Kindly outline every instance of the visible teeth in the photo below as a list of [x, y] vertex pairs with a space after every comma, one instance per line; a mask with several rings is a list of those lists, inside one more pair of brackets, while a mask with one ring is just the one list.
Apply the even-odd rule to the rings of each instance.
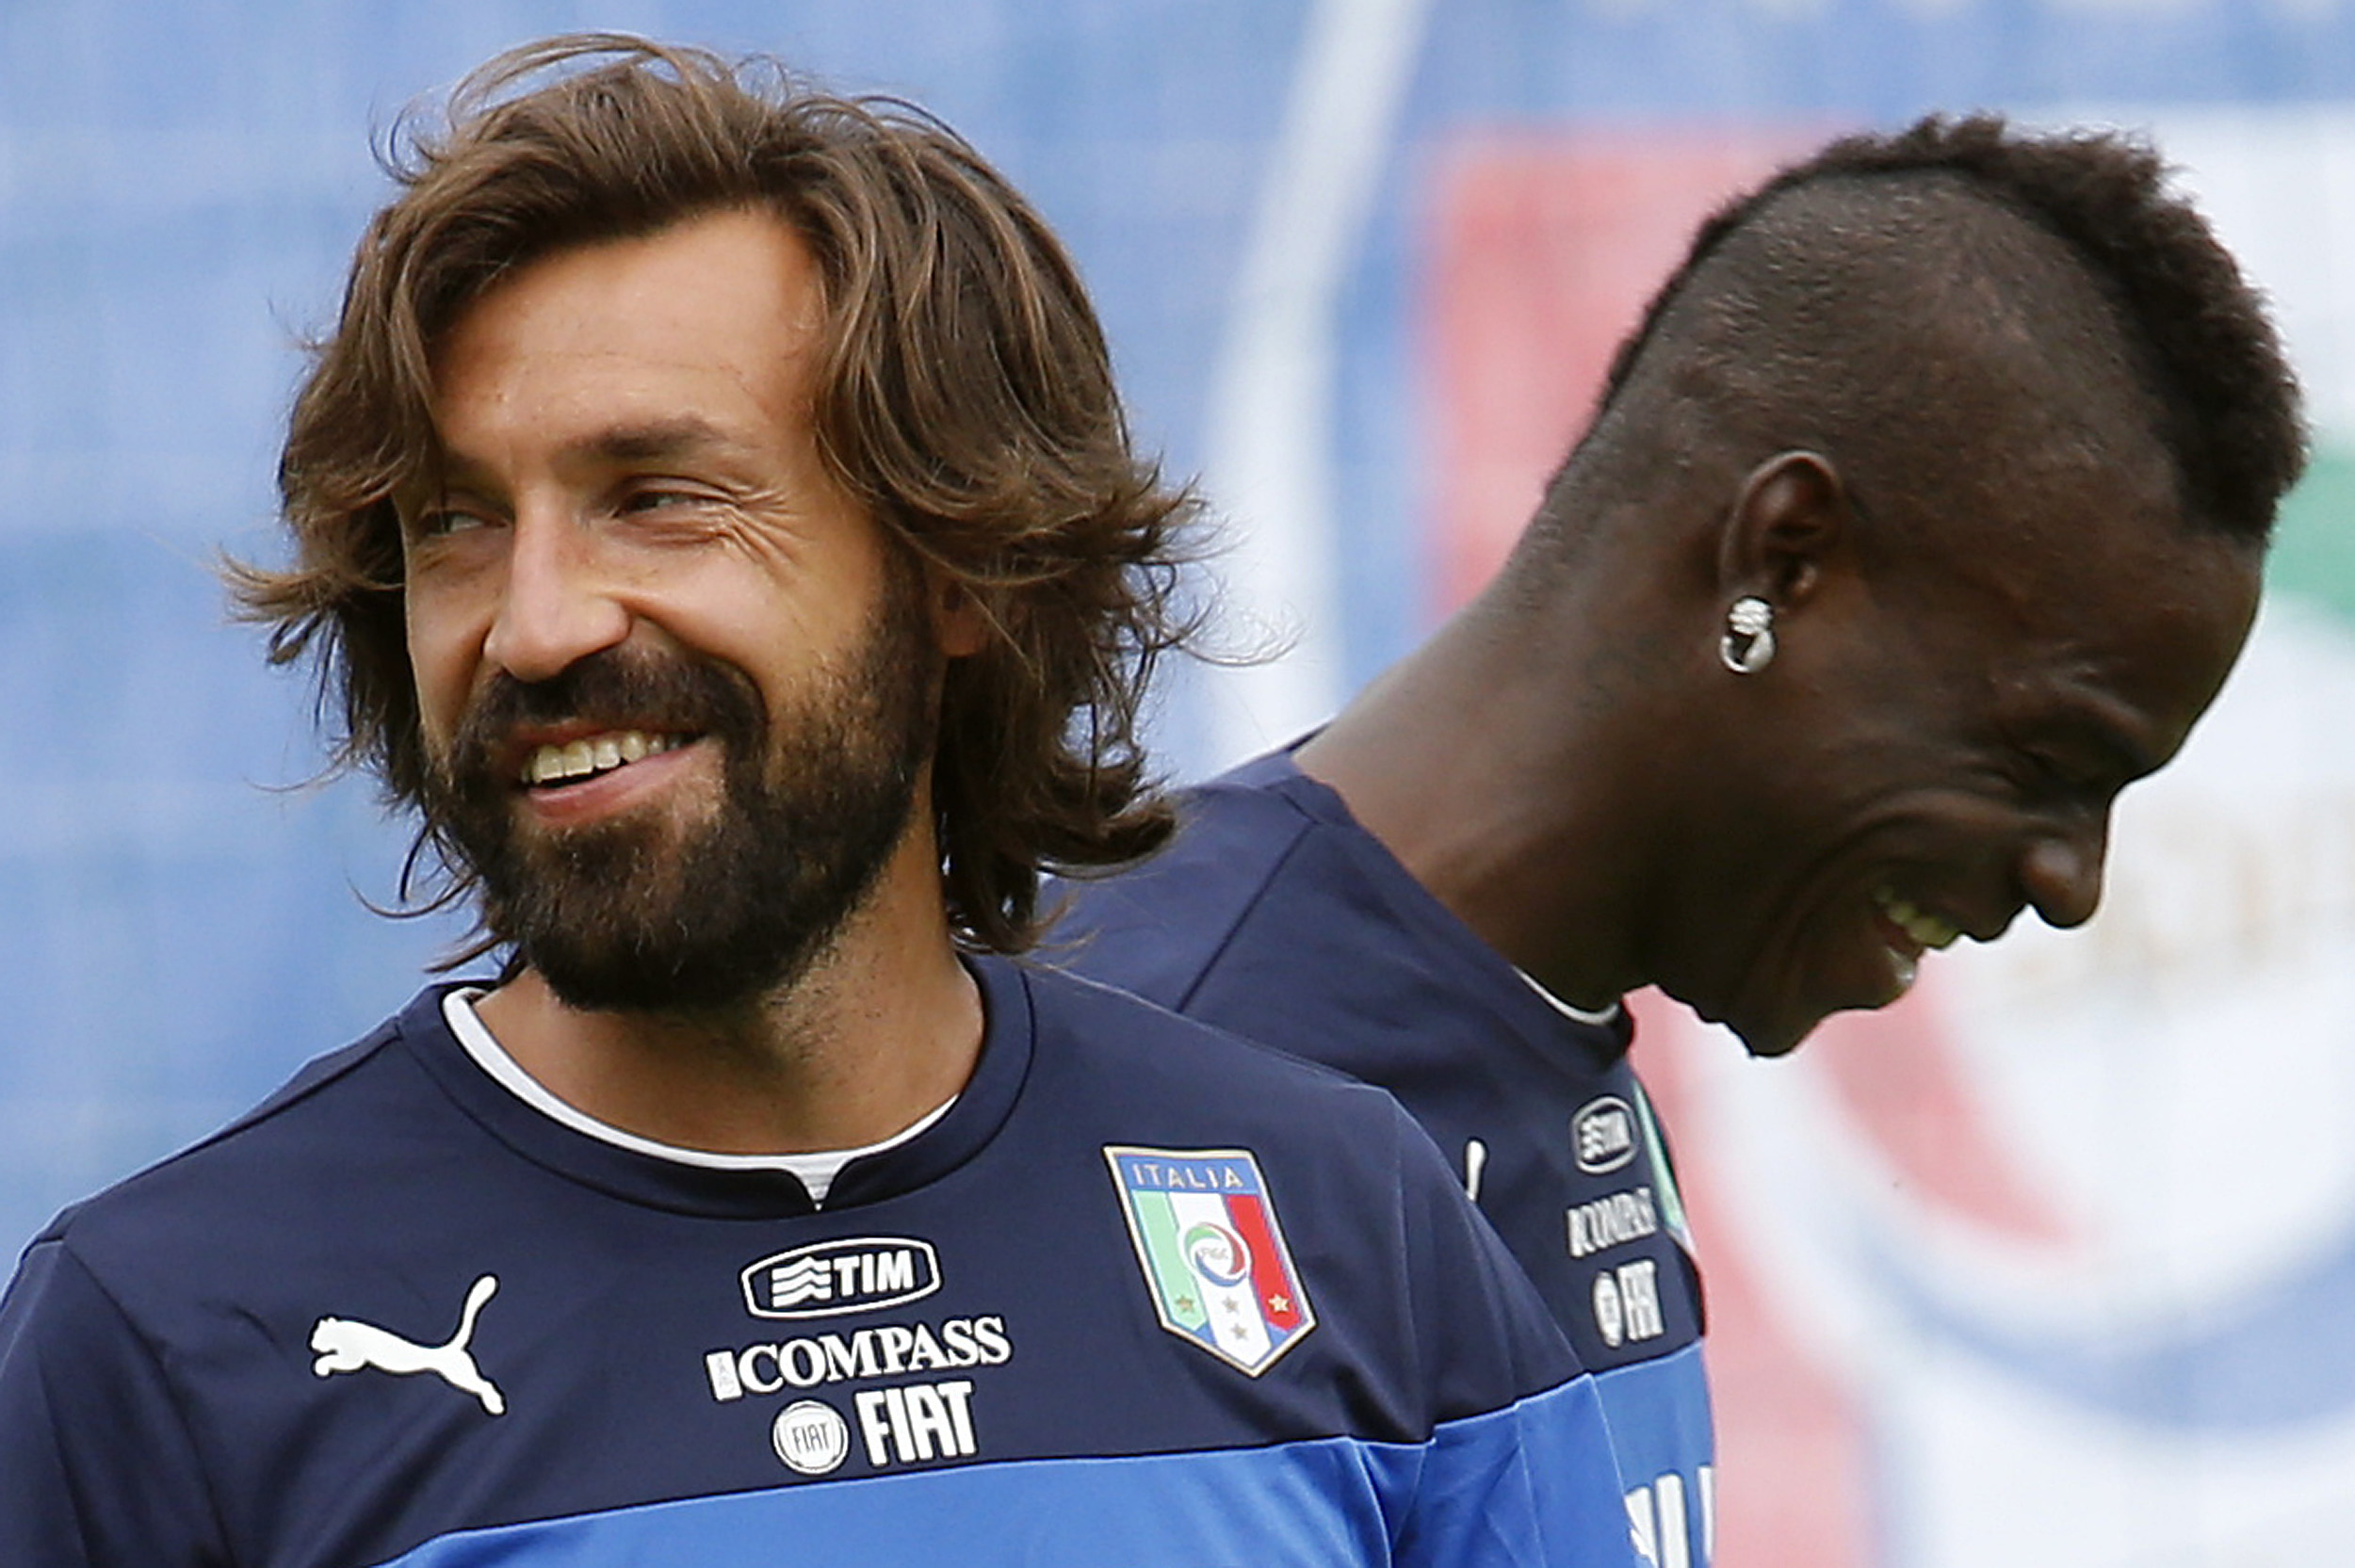
[[681, 736], [633, 731], [610, 732], [562, 745], [542, 745], [529, 755], [521, 771], [521, 780], [527, 786], [580, 778], [609, 770], [675, 748], [682, 743]]
[[1884, 888], [1876, 894], [1876, 901], [1883, 912], [1915, 943], [1925, 949], [1942, 949], [1956, 941], [1961, 933], [1959, 926], [1919, 908]]

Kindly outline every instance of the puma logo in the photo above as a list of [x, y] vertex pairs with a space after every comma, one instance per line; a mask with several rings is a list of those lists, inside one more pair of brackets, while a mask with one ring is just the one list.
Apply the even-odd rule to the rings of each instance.
[[311, 1333], [310, 1349], [318, 1353], [313, 1373], [321, 1378], [369, 1367], [398, 1375], [431, 1371], [461, 1391], [477, 1397], [490, 1415], [503, 1414], [506, 1400], [500, 1391], [481, 1374], [466, 1347], [481, 1308], [497, 1290], [496, 1277], [487, 1274], [475, 1281], [465, 1299], [459, 1326], [449, 1341], [440, 1346], [421, 1346], [372, 1324], [333, 1317], [321, 1317]]

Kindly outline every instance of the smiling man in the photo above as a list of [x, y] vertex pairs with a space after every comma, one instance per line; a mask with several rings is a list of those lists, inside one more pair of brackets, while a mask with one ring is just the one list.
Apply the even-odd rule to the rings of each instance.
[[1654, 983], [1769, 1056], [1792, 1050], [1825, 1015], [1896, 999], [1928, 949], [1997, 936], [2024, 910], [2066, 927], [2093, 913], [2114, 796], [2170, 758], [2222, 684], [2251, 622], [2274, 506], [2303, 461], [2295, 387], [2258, 301], [2149, 151], [2108, 137], [2029, 138], [1980, 119], [1840, 141], [1711, 219], [1618, 356], [1598, 412], [1494, 585], [1316, 736], [1195, 791], [1177, 847], [1127, 876], [1077, 887], [1065, 957], [1081, 971], [1392, 1090], [1443, 1146], [1600, 1382], [1640, 1536], [1663, 1564], [1708, 1560], [1713, 1441], [1699, 1358], [1700, 1294], [1665, 1150], [1629, 1063], [1624, 992]]
[[1627, 1564], [1630, 1530], [1596, 1389], [1433, 1149], [1387, 1096], [1009, 956], [1031, 939], [1039, 871], [1131, 857], [1167, 833], [1131, 738], [1142, 670], [1167, 644], [1172, 535], [1193, 506], [1130, 453], [1098, 329], [1068, 262], [1034, 215], [962, 141], [912, 110], [829, 99], [697, 53], [594, 38], [526, 49], [470, 79], [360, 246], [343, 312], [298, 398], [281, 473], [294, 562], [238, 579], [282, 661], [317, 655], [354, 761], [420, 816], [420, 848], [476, 905], [495, 977], [437, 987], [219, 1136], [60, 1217], [30, 1248], [0, 1316], [0, 1562], [57, 1568], [333, 1568], [471, 1563]]

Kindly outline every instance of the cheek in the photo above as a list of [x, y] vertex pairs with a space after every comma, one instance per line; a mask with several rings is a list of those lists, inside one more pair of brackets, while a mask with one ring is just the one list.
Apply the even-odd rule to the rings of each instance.
[[455, 731], [472, 684], [472, 661], [464, 652], [469, 644], [447, 615], [441, 614], [430, 596], [422, 602], [414, 594], [408, 600], [404, 615], [409, 670], [423, 735], [430, 750], [440, 752]]
[[732, 570], [706, 571], [665, 584], [659, 595], [647, 595], [639, 605], [639, 618], [674, 641], [706, 656], [735, 665], [754, 682], [771, 707], [804, 690], [813, 678], [853, 660], [865, 642], [877, 609], [878, 585], [862, 573], [784, 574], [739, 566]]

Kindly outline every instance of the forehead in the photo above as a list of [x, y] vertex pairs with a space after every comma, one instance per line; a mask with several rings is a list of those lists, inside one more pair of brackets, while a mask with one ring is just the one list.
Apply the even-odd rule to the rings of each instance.
[[2254, 547], [2186, 525], [2171, 506], [2121, 483], [2027, 525], [1990, 537], [1965, 560], [1953, 563], [1956, 599], [2001, 699], [2037, 718], [2055, 704], [2078, 711], [2101, 722], [2145, 770], [2170, 757], [2217, 694], [2240, 652], [2255, 612], [2262, 580], [2262, 557]]
[[759, 423], [793, 417], [804, 405], [823, 310], [816, 267], [804, 243], [780, 219], [754, 211], [726, 211], [693, 218], [646, 235], [575, 247], [537, 259], [495, 285], [458, 315], [434, 355], [434, 414], [439, 431], [454, 456], [466, 456], [475, 442], [506, 439], [516, 425], [542, 430], [573, 423], [667, 417], [685, 397], [715, 415]]

